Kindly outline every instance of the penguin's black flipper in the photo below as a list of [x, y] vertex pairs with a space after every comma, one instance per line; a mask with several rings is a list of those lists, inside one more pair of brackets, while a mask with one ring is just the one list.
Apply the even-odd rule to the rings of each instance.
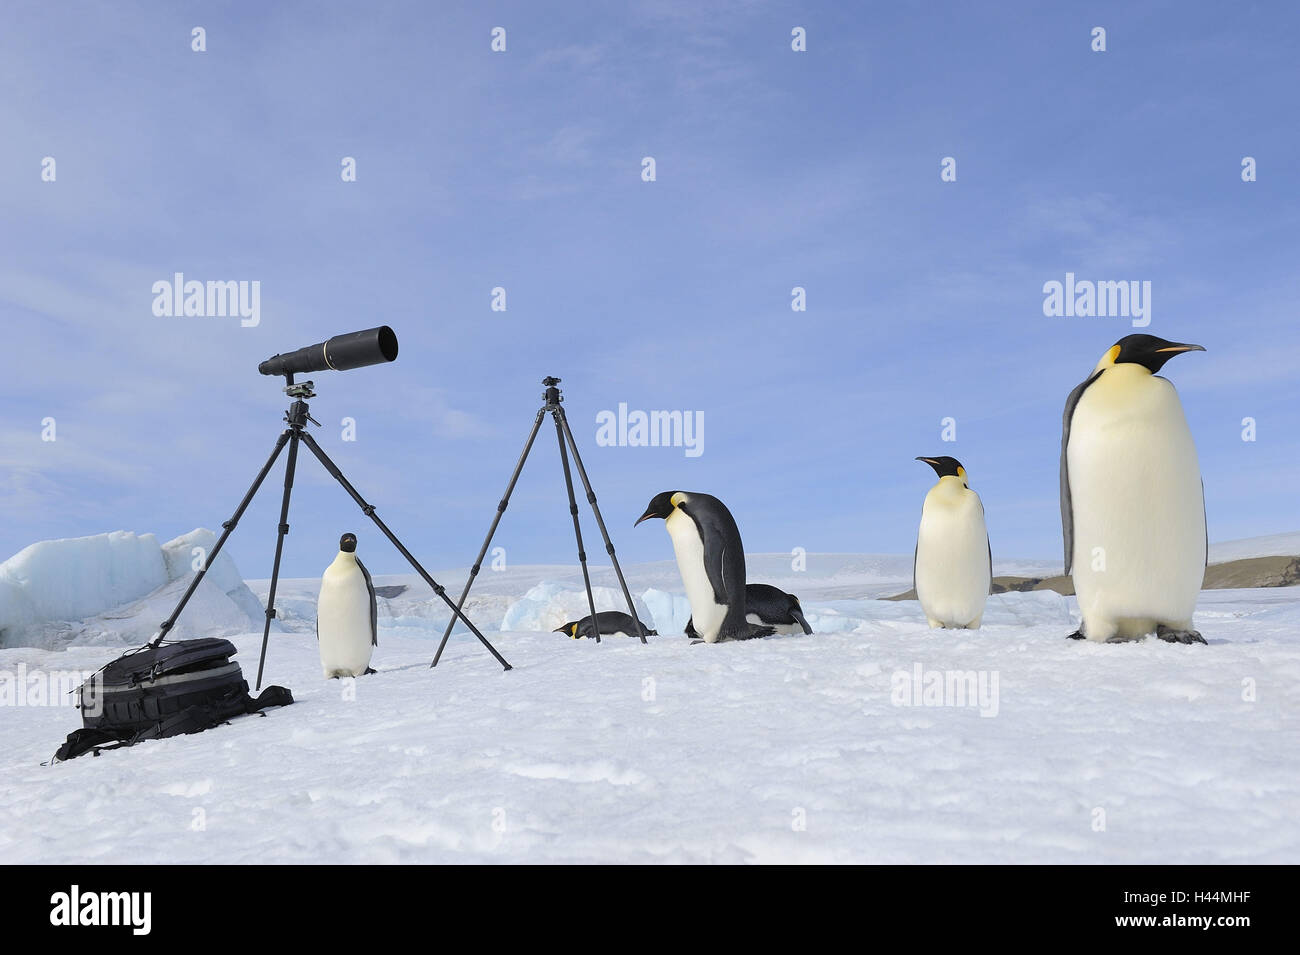
[[1102, 371], [1097, 371], [1073, 389], [1067, 398], [1063, 414], [1060, 466], [1060, 497], [1064, 550], [1064, 575], [1071, 576], [1072, 569], [1074, 538], [1073, 529], [1072, 494], [1068, 470], [1068, 448], [1073, 414], [1085, 390], [1100, 377]]
[[698, 634], [693, 625], [693, 616], [687, 620], [684, 631], [685, 635], [693, 640], [699, 639]]
[[356, 563], [365, 580], [370, 599], [370, 621], [372, 640], [372, 646], [377, 646], [377, 603], [375, 590], [371, 576], [359, 558], [357, 558]]
[[1192, 630], [1177, 630], [1162, 624], [1157, 627], [1156, 636], [1163, 641], [1188, 645], [1193, 644], [1208, 644], [1199, 632]]

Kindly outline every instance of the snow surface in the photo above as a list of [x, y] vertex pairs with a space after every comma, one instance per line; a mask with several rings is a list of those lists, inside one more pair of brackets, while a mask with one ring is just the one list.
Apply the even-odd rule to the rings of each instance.
[[[547, 632], [586, 604], [576, 567], [520, 567], [481, 574], [468, 610], [515, 669], [505, 673], [470, 635], [458, 630], [437, 670], [427, 668], [449, 614], [415, 576], [378, 577], [375, 584], [407, 589], [382, 601], [376, 674], [353, 681], [322, 681], [311, 627], [317, 580], [282, 581], [284, 632], [272, 636], [266, 680], [293, 688], [296, 704], [204, 733], [41, 767], [80, 717], [69, 705], [0, 705], [0, 861], [7, 862], [1010, 862], [1300, 862], [1300, 588], [1203, 591], [1195, 621], [1211, 645], [1094, 645], [1064, 639], [1077, 620], [1076, 601], [1048, 591], [992, 595], [981, 631], [930, 631], [915, 602], [869, 600], [910, 583], [910, 556], [808, 555], [806, 571], [792, 571], [789, 555], [752, 555], [748, 576], [797, 592], [817, 634], [695, 646], [679, 635], [686, 610], [672, 561], [625, 567], [629, 583], [662, 635], [644, 647], [634, 640], [577, 641]], [[972, 671], [998, 690], [980, 706], [902, 705], [897, 686], [920, 666], [923, 674]], [[5, 673], [94, 669], [118, 655], [119, 647], [0, 649], [0, 697]], [[260, 625], [233, 638], [249, 681], [256, 672]], [[626, 609], [611, 570], [595, 572], [601, 609]], [[434, 573], [454, 592], [464, 571]]]

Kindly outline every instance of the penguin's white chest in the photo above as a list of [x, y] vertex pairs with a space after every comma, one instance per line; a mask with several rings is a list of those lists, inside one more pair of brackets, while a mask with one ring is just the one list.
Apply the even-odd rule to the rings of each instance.
[[1071, 496], [1073, 531], [1072, 573], [1087, 638], [1140, 637], [1160, 624], [1188, 630], [1203, 579], [1206, 553], [1204, 500], [1196, 450], [1178, 395], [1170, 382], [1123, 363], [1105, 371], [1081, 396], [1072, 418], [1066, 456]]
[[727, 606], [716, 603], [713, 589], [706, 570], [703, 542], [693, 520], [679, 509], [675, 509], [664, 521], [670, 535], [679, 569], [691, 607], [695, 630], [706, 643], [716, 642], [727, 613]]
[[976, 627], [980, 624], [991, 582], [988, 538], [982, 506], [976, 493], [963, 486], [958, 478], [944, 477], [927, 493], [918, 534], [915, 582], [918, 599], [931, 625], [957, 628]]
[[353, 556], [341, 553], [323, 573], [317, 607], [318, 617], [317, 626], [320, 658], [325, 677], [363, 675], [369, 665], [373, 649], [371, 623], [371, 599], [364, 575]]

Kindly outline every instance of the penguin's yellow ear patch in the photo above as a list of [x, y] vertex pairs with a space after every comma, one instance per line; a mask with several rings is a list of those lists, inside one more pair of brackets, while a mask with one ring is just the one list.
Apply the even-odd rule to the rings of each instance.
[[1108, 351], [1104, 361], [1109, 364], [1114, 364], [1121, 352], [1121, 345], [1116, 344]]
[[571, 634], [575, 639], [577, 636], [578, 626], [576, 623], [571, 626]]
[[967, 475], [964, 467], [959, 465], [956, 471], [956, 475], [964, 482], [966, 481]]
[[677, 492], [671, 496], [670, 503], [675, 507], [679, 506], [685, 498], [684, 492]]

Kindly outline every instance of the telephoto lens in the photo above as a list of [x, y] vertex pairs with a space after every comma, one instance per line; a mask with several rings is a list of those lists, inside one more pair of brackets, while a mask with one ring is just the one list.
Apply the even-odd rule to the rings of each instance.
[[289, 353], [278, 354], [259, 364], [258, 369], [262, 375], [278, 375], [302, 374], [328, 370], [346, 370], [394, 361], [398, 354], [398, 343], [394, 331], [387, 325], [335, 336], [324, 342], [304, 347]]

